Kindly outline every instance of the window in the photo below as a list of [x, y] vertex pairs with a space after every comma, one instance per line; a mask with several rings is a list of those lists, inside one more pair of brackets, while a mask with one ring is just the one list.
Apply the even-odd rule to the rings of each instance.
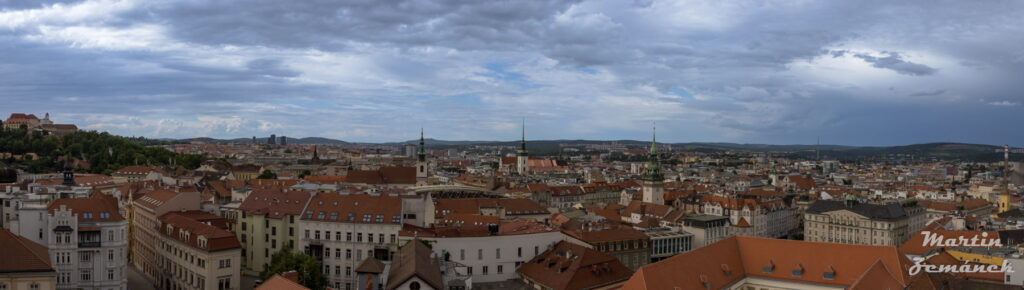
[[319, 230], [315, 231], [315, 238], [316, 240], [320, 240], [321, 238], [321, 234]]
[[247, 230], [247, 224], [246, 222], [242, 222], [241, 227], [243, 231]]
[[501, 257], [501, 253], [500, 248], [496, 248], [495, 251], [496, 249], [495, 253], [496, 259], [500, 259]]
[[86, 262], [90, 261], [90, 257], [88, 253], [89, 252], [82, 252], [80, 255], [80, 261], [82, 262]]
[[518, 257], [522, 257], [522, 247], [518, 247], [520, 248], [517, 248], [517, 255]]
[[375, 216], [375, 222], [378, 223], [383, 223], [384, 215], [381, 215], [379, 214]]
[[483, 258], [483, 249], [478, 249], [478, 260], [482, 260]]
[[308, 238], [306, 239], [310, 238], [310, 230], [305, 230], [304, 233], [305, 238]]
[[465, 260], [465, 249], [460, 249], [460, 260]]
[[396, 242], [396, 236], [395, 234], [391, 234], [390, 237], [390, 242], [391, 244], [395, 244]]
[[112, 269], [108, 269], [108, 280], [114, 280], [114, 270]]
[[341, 236], [341, 232], [339, 231], [335, 233], [335, 238], [337, 241], [341, 241], [342, 240]]
[[335, 252], [335, 259], [340, 258], [341, 254], [341, 253], [340, 249], [337, 249], [336, 247]]
[[33, 283], [31, 284], [30, 285], [30, 290], [39, 290], [40, 288], [39, 284], [37, 283]]
[[346, 253], [345, 257], [348, 261], [349, 260], [352, 258], [352, 250], [350, 249], [346, 249]]
[[467, 273], [468, 275], [472, 275], [473, 273], [473, 267], [471, 266], [469, 267], [467, 267]]
[[488, 275], [488, 266], [482, 266], [482, 275]]
[[113, 250], [108, 250], [108, 261], [113, 261], [114, 259]]
[[329, 259], [331, 251], [330, 248], [325, 248], [324, 255], [327, 259], [328, 257]]
[[352, 234], [351, 232], [347, 232], [346, 235], [346, 241], [347, 241], [351, 242], [352, 240]]
[[345, 270], [345, 275], [346, 277], [350, 277], [351, 275], [351, 267], [346, 267]]
[[363, 222], [365, 223], [369, 223], [371, 220], [372, 216], [369, 214], [364, 214], [363, 217]]
[[357, 233], [357, 242], [362, 242], [362, 233]]
[[367, 242], [372, 243], [374, 239], [374, 234], [372, 233], [368, 233], [367, 236]]
[[330, 231], [326, 231], [325, 234], [325, 238], [326, 240], [330, 240], [331, 238], [331, 233]]
[[89, 270], [82, 270], [80, 275], [81, 281], [91, 281], [91, 271]]
[[231, 277], [220, 277], [222, 278], [218, 278], [218, 290], [223, 290], [230, 289], [231, 287]]
[[378, 243], [384, 243], [384, 234], [380, 234], [378, 237]]
[[502, 265], [498, 265], [497, 268], [497, 272], [498, 274], [502, 274], [503, 272], [503, 267]]
[[276, 231], [276, 227], [272, 227], [272, 233], [270, 234], [274, 235], [277, 235]]

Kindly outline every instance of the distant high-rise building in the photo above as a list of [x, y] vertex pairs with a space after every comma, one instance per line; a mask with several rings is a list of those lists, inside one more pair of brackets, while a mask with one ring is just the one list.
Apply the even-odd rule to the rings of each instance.
[[415, 157], [417, 153], [417, 146], [413, 144], [407, 144], [405, 145], [404, 146], [404, 155], [411, 158], [411, 157]]
[[252, 139], [252, 143], [253, 145], [257, 144], [257, 140], [256, 136], [253, 136]]
[[281, 136], [280, 139], [280, 145], [287, 145], [287, 137], [285, 136]]
[[272, 133], [268, 139], [267, 145], [268, 144], [272, 145], [276, 144], [276, 135]]

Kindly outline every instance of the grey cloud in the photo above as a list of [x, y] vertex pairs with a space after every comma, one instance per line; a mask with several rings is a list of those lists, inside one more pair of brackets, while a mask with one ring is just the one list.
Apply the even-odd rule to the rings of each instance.
[[909, 96], [914, 97], [919, 97], [938, 96], [943, 94], [947, 91], [943, 89], [937, 89], [939, 90], [929, 91], [921, 91], [910, 94], [909, 95]]
[[888, 52], [886, 56], [881, 57], [877, 57], [865, 54], [854, 54], [853, 56], [861, 59], [869, 63], [874, 67], [878, 68], [889, 69], [901, 74], [917, 76], [933, 75], [937, 70], [926, 65], [905, 61], [899, 53], [892, 52]]

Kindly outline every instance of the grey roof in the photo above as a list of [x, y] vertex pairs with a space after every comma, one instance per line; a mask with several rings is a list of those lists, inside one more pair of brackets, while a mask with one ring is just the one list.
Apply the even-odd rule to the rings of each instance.
[[852, 207], [847, 207], [843, 201], [829, 200], [817, 200], [805, 212], [817, 214], [840, 210], [849, 210], [860, 215], [873, 219], [895, 220], [904, 218], [908, 216], [901, 205], [897, 203], [892, 203], [883, 205], [879, 204], [859, 203], [855, 202]]

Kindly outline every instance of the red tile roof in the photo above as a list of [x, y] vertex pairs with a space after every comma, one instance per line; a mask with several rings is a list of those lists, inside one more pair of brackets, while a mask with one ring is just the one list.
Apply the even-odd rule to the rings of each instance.
[[47, 248], [42, 245], [12, 233], [6, 229], [0, 228], [0, 258], [0, 274], [4, 274], [26, 272], [56, 272], [51, 264]]
[[347, 182], [351, 183], [374, 184], [416, 184], [415, 167], [395, 167], [383, 166], [376, 170], [349, 170], [346, 177]]
[[287, 215], [300, 215], [305, 207], [309, 202], [312, 195], [308, 192], [302, 191], [286, 191], [263, 189], [259, 189], [251, 192], [249, 196], [240, 204], [239, 209], [245, 211], [249, 215], [264, 215], [268, 218], [280, 219]]
[[[861, 277], [871, 280], [882, 280], [883, 285], [895, 285], [902, 289], [911, 281], [907, 271], [913, 263], [893, 247], [811, 242], [737, 236], [733, 236], [714, 243], [641, 268], [626, 284], [622, 289], [690, 289], [705, 288], [705, 283], [713, 289], [720, 289], [749, 276], [816, 285], [848, 287], [859, 285], [872, 286]], [[824, 277], [825, 272], [835, 273], [831, 280]], [[899, 284], [886, 283], [887, 275]], [[793, 275], [793, 270], [803, 269], [800, 276]], [[878, 263], [885, 267], [879, 270]]]
[[49, 213], [52, 214], [63, 205], [67, 210], [71, 210], [72, 214], [77, 215], [78, 223], [114, 222], [123, 221], [124, 217], [119, 213], [118, 203], [116, 199], [100, 197], [91, 197], [87, 198], [67, 198], [57, 199], [50, 202], [47, 207]]
[[[313, 197], [302, 216], [302, 220], [333, 222], [397, 224], [401, 222], [401, 213], [402, 203], [401, 198], [383, 195], [379, 196], [373, 196], [366, 194], [342, 195], [334, 193], [321, 193]], [[381, 219], [377, 219], [379, 215]]]
[[479, 214], [480, 208], [499, 207], [505, 208], [505, 215], [521, 215], [548, 214], [547, 210], [532, 200], [526, 199], [492, 198], [472, 198], [468, 199], [438, 199], [435, 208], [437, 218], [443, 217], [445, 212], [452, 213]]
[[310, 288], [305, 287], [295, 281], [290, 280], [286, 278], [279, 274], [275, 274], [275, 275], [255, 288], [257, 290], [309, 290]]
[[518, 268], [516, 272], [536, 282], [552, 289], [588, 289], [594, 287], [615, 285], [629, 279], [633, 272], [614, 257], [604, 253], [562, 240], [551, 249], [538, 255]]
[[[226, 230], [226, 221], [219, 217], [211, 214], [199, 211], [187, 211], [185, 212], [171, 212], [159, 217], [160, 223], [160, 227], [156, 230], [165, 236], [178, 240], [196, 248], [211, 252], [238, 248], [242, 247], [234, 234]], [[205, 247], [200, 247], [198, 241], [199, 236], [204, 236], [207, 240]], [[182, 231], [186, 231], [191, 233], [187, 239], [178, 234]], [[168, 226], [172, 227], [168, 234]]]

